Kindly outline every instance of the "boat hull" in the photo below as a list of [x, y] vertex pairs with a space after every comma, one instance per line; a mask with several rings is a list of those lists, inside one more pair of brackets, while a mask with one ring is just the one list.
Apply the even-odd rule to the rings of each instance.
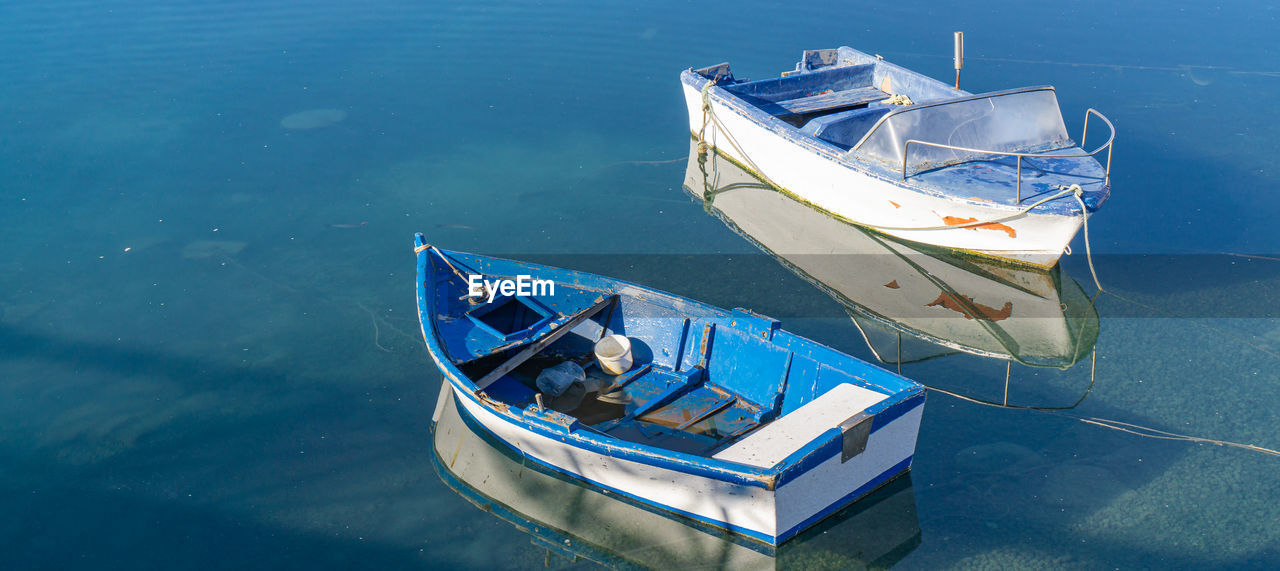
[[891, 567], [919, 544], [921, 536], [909, 474], [895, 479], [856, 504], [797, 537], [779, 549], [671, 514], [590, 486], [530, 462], [506, 444], [499, 442], [470, 418], [462, 417], [451, 387], [444, 382], [433, 424], [433, 464], [444, 483], [481, 509], [511, 523], [535, 542], [572, 560], [586, 559], [607, 567], [769, 569], [790, 567], [790, 563], [835, 549], [854, 562], [879, 568]]
[[[994, 224], [971, 227], [944, 228], [970, 221], [1002, 219], [1019, 212], [1019, 207], [980, 200], [961, 200], [920, 191], [901, 180], [891, 179], [862, 165], [836, 148], [804, 137], [787, 124], [711, 87], [706, 96], [716, 121], [704, 120], [702, 87], [709, 80], [689, 70], [681, 75], [689, 117], [691, 134], [725, 157], [798, 199], [838, 217], [905, 240], [961, 250], [1016, 263], [1049, 268], [1055, 264], [1084, 221], [1078, 211], [1073, 215], [1028, 213]], [[903, 228], [931, 228], [923, 231]]]
[[[428, 352], [453, 391], [462, 414], [528, 461], [638, 502], [776, 546], [910, 468], [925, 399], [924, 387], [903, 377], [781, 329], [778, 321], [739, 309], [730, 312], [700, 302], [602, 276], [484, 256], [444, 251], [425, 244], [422, 234], [417, 235], [419, 313]], [[577, 417], [544, 405], [530, 387], [533, 378], [519, 379], [510, 364], [566, 340], [557, 359], [578, 359], [577, 343], [602, 338], [601, 331], [623, 331], [644, 349], [634, 376], [618, 383], [622, 394], [635, 396], [624, 415], [601, 419], [588, 410]], [[554, 313], [534, 323], [555, 323], [525, 339], [526, 345], [491, 351], [471, 321], [478, 309], [458, 297], [466, 291], [459, 267], [491, 277], [530, 274], [559, 283], [555, 291], [542, 296], [536, 305]], [[695, 413], [702, 423], [722, 418], [721, 428], [685, 433]], [[684, 427], [661, 421], [661, 415], [684, 411]], [[517, 312], [489, 320], [506, 331]], [[684, 397], [711, 392], [719, 404]], [[750, 402], [769, 402], [770, 412], [754, 412]], [[593, 312], [604, 312], [602, 322], [586, 321]], [[501, 356], [502, 366], [478, 361]]]
[[731, 531], [772, 545], [779, 544], [909, 470], [923, 408], [923, 398], [913, 408], [869, 435], [865, 452], [845, 463], [838, 452], [776, 489], [718, 479], [680, 469], [679, 464], [648, 463], [629, 460], [578, 447], [500, 413], [465, 388], [450, 382], [460, 411], [514, 451], [539, 465], [608, 491], [705, 524]]

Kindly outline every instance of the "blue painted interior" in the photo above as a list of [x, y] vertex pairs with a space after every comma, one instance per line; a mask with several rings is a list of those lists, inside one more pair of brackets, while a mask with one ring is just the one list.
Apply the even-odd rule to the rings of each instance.
[[[1022, 160], [1022, 203], [1031, 203], [1058, 192], [1060, 187], [1078, 183], [1085, 192], [1082, 197], [1089, 212], [1096, 211], [1109, 197], [1109, 188], [1105, 183], [1105, 171], [1097, 161], [1087, 158], [1027, 158]], [[1017, 171], [1017, 159], [1013, 157], [989, 155], [958, 164], [925, 170], [911, 175], [911, 180], [924, 187], [939, 190], [961, 186], [970, 192], [971, 196], [995, 202], [1007, 201], [1010, 195], [1016, 191]], [[1080, 208], [1073, 198], [1066, 197], [1069, 202], [1059, 200], [1051, 202], [1045, 211], [1076, 215]], [[1084, 152], [1079, 146], [1050, 151], [1057, 154], [1080, 154]]]
[[880, 118], [892, 110], [892, 106], [876, 102], [864, 107], [816, 117], [807, 122], [801, 129], [803, 133], [829, 142], [847, 150], [857, 143]]
[[775, 102], [771, 105], [764, 105], [764, 109], [780, 117], [792, 115], [806, 115], [850, 108], [860, 107], [889, 98], [889, 95], [874, 87], [863, 87], [830, 92], [822, 92], [793, 99]]
[[826, 68], [812, 72], [738, 83], [727, 86], [726, 90], [743, 97], [751, 97], [771, 102], [795, 99], [813, 95], [826, 90], [837, 91], [849, 90], [871, 86], [874, 64], [858, 65]]
[[468, 319], [481, 330], [508, 341], [525, 337], [551, 320], [553, 313], [533, 299], [523, 296], [501, 296], [495, 298], [492, 302], [481, 304], [466, 312]]
[[[785, 388], [784, 383], [788, 377], [787, 365], [790, 351], [748, 331], [732, 328], [717, 328], [708, 365], [708, 376], [710, 381], [736, 393], [745, 401], [772, 411], [778, 404], [778, 398]], [[751, 355], [751, 359], [743, 359], [743, 355]]]
[[932, 78], [852, 48], [844, 46], [837, 49], [839, 65], [859, 65], [869, 63], [875, 63], [872, 80], [874, 85], [881, 86], [887, 77], [892, 85], [893, 93], [907, 93], [916, 104], [926, 103], [970, 95], [967, 91], [954, 89], [953, 85]]
[[[466, 299], [467, 281], [441, 262], [441, 271], [434, 274], [439, 282], [434, 284], [431, 290], [436, 306], [442, 309], [450, 321], [449, 327], [442, 329], [441, 341], [448, 353], [460, 362], [464, 362], [522, 346], [533, 340], [536, 334], [550, 325], [551, 319], [536, 321], [526, 328], [509, 333], [499, 331], [479, 318], [491, 304], [474, 305]], [[591, 305], [595, 299], [589, 291], [572, 288], [564, 288], [563, 294], [553, 298], [525, 299], [522, 304], [538, 313], [573, 314]], [[453, 267], [463, 274], [482, 274], [491, 280], [497, 277], [515, 278], [519, 273], [515, 267], [502, 268], [516, 273], [497, 273], [490, 265], [490, 259], [476, 256], [459, 255], [452, 259]], [[503, 304], [513, 301], [509, 298], [495, 299], [494, 304]]]

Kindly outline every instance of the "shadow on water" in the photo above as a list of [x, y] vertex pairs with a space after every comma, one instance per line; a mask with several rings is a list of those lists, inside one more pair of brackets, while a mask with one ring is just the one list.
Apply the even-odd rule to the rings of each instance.
[[418, 550], [315, 531], [296, 530], [239, 516], [214, 506], [185, 504], [179, 501], [150, 498], [127, 491], [87, 490], [73, 486], [41, 487], [37, 490], [5, 488], [7, 514], [30, 523], [20, 528], [6, 531], [0, 550], [7, 569], [98, 568], [198, 568], [221, 569], [308, 567], [342, 568], [393, 568], [420, 567], [428, 562]]
[[6, 568], [256, 567], [261, 566], [406, 567], [466, 561], [457, 551], [424, 548], [432, 536], [448, 535], [452, 526], [431, 517], [432, 511], [448, 512], [448, 494], [431, 476], [426, 447], [430, 393], [416, 390], [430, 373], [385, 370], [379, 379], [403, 396], [394, 398], [365, 383], [344, 383], [342, 379], [299, 378], [288, 371], [236, 365], [96, 343], [68, 341], [0, 326], [0, 361], [6, 371], [44, 371], [43, 375], [13, 375], [4, 385], [6, 422], [0, 436], [0, 488], [7, 515], [0, 527], [0, 560]]

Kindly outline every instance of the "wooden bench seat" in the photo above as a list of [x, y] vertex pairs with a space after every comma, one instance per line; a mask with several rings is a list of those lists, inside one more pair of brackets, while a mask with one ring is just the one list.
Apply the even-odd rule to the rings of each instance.
[[775, 106], [780, 109], [768, 109], [772, 114], [779, 116], [804, 114], [864, 105], [889, 98], [890, 95], [874, 87], [859, 88], [774, 102], [771, 107]]

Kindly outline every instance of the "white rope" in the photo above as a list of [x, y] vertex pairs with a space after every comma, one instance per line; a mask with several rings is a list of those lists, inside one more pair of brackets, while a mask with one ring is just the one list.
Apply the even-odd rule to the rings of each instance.
[[705, 154], [709, 148], [705, 141], [705, 129], [709, 120], [716, 128], [716, 132], [723, 135], [733, 149], [737, 151], [750, 168], [767, 182], [777, 188], [783, 188], [765, 175], [762, 171], [738, 144], [733, 136], [724, 126], [715, 114], [710, 101], [710, 88], [715, 84], [710, 79], [701, 91], [703, 100], [703, 124], [699, 134], [699, 154]]
[[1082, 197], [1083, 192], [1081, 188], [1078, 184], [1074, 184], [1069, 187], [1060, 187], [1066, 190], [1072, 190], [1074, 196], [1081, 208], [1081, 212], [1084, 241], [1087, 263], [1096, 286], [1099, 291], [1104, 291], [1098, 278], [1096, 270], [1092, 261], [1092, 258], [1088, 226], [1088, 211]]
[[905, 94], [896, 94], [883, 101], [883, 103], [896, 105], [907, 106], [913, 105], [912, 100]]
[[935, 387], [925, 386], [929, 390], [979, 405], [1045, 413], [1075, 420], [1087, 424], [1148, 438], [1207, 444], [1241, 449], [1273, 456], [1280, 456], [1280, 451], [1255, 445], [1181, 434], [1121, 421], [1094, 417], [1077, 416], [1064, 411], [1078, 405], [1083, 399], [1069, 407], [1039, 407], [1012, 405], [1004, 405], [978, 399]]

